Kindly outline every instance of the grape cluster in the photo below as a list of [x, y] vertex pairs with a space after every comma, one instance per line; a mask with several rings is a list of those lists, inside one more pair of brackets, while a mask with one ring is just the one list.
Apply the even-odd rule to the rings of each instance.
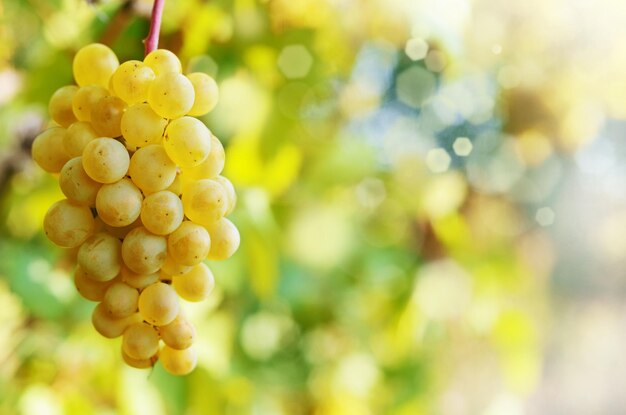
[[234, 209], [236, 198], [234, 187], [221, 173], [226, 160], [222, 144], [197, 117], [209, 113], [217, 103], [218, 91], [215, 81], [203, 72], [183, 75], [179, 59], [170, 51], [159, 49], [148, 54], [143, 61], [131, 60], [121, 64], [112, 50], [101, 44], [91, 44], [79, 50], [73, 59], [73, 73], [77, 85], [64, 86], [55, 92], [49, 101], [49, 112], [56, 125], [42, 132], [33, 142], [32, 157], [46, 172], [58, 174], [60, 187], [66, 198], [53, 204], [45, 215], [44, 232], [50, 240], [61, 247], [78, 249], [74, 282], [79, 293], [86, 299], [99, 302], [92, 314], [93, 327], [106, 338], [122, 337], [122, 356], [128, 365], [139, 368], [152, 367], [158, 359], [171, 374], [184, 375], [193, 370], [198, 358], [192, 346], [196, 333], [178, 299], [194, 302], [205, 300], [214, 288], [214, 276], [203, 260], [225, 260], [238, 249], [240, 238], [237, 227], [225, 217]]

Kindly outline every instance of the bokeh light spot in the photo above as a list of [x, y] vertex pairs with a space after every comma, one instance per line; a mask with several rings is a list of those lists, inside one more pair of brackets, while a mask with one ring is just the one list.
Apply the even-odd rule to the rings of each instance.
[[405, 104], [414, 108], [419, 108], [425, 100], [435, 92], [436, 86], [436, 79], [434, 75], [428, 71], [418, 66], [414, 66], [404, 71], [397, 77], [396, 92], [398, 99]]
[[456, 155], [461, 157], [465, 157], [469, 155], [473, 148], [472, 142], [466, 137], [458, 137], [453, 144], [453, 149]]
[[405, 48], [405, 53], [411, 60], [416, 61], [420, 60], [425, 58], [428, 52], [429, 46], [427, 42], [423, 39], [419, 38], [412, 38], [407, 41]]
[[542, 226], [549, 226], [553, 224], [555, 219], [555, 213], [553, 209], [549, 207], [543, 207], [538, 209], [535, 216], [536, 221]]
[[313, 62], [313, 58], [307, 49], [301, 45], [290, 45], [283, 49], [278, 57], [277, 64], [282, 73], [288, 78], [293, 79], [305, 77], [310, 70]]
[[445, 149], [439, 148], [432, 149], [427, 153], [426, 160], [426, 164], [429, 169], [434, 173], [441, 173], [446, 172], [449, 168], [451, 161], [451, 157]]

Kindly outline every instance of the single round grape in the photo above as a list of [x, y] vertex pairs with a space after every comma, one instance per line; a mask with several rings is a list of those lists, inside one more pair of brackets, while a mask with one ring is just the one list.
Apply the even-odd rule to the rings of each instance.
[[[183, 265], [174, 260], [171, 255], [168, 248], [168, 254], [161, 268], [161, 272], [169, 276], [170, 277], [174, 275], [181, 275], [191, 270], [192, 266]], [[169, 243], [169, 237], [168, 239], [168, 245]]]
[[105, 281], [103, 282], [92, 279], [79, 265], [76, 269], [74, 275], [74, 283], [77, 290], [82, 297], [91, 301], [103, 301], [106, 291], [113, 281]]
[[148, 103], [137, 103], [128, 108], [121, 118], [121, 130], [125, 140], [130, 148], [141, 148], [153, 144], [161, 144], [162, 140], [167, 124], [167, 120], [155, 113]]
[[95, 131], [102, 136], [109, 137], [118, 137], [122, 135], [121, 128], [121, 120], [127, 105], [123, 100], [115, 96], [104, 96], [98, 100], [92, 108], [91, 113], [91, 122]]
[[81, 246], [78, 252], [77, 261], [83, 270], [89, 274], [91, 278], [97, 281], [109, 281], [116, 277], [120, 271], [122, 263], [121, 256], [121, 242], [113, 236], [103, 232], [99, 232], [89, 237]]
[[168, 255], [177, 263], [187, 266], [193, 266], [198, 264], [208, 256], [211, 244], [211, 239], [209, 233], [204, 227], [189, 221], [185, 221], [168, 237]]
[[106, 292], [102, 303], [104, 304], [107, 311], [112, 317], [120, 318], [129, 316], [137, 311], [139, 293], [136, 289], [124, 283], [118, 281], [110, 285]]
[[59, 178], [59, 183], [61, 190], [68, 200], [80, 205], [91, 206], [95, 206], [96, 196], [99, 190], [102, 185], [90, 178], [84, 170], [81, 157], [75, 157], [67, 162], [61, 170]]
[[84, 242], [93, 232], [95, 228], [94, 220], [91, 211], [88, 207], [75, 204], [66, 199], [64, 199], [53, 204], [48, 210], [45, 216], [43, 226], [46, 236], [54, 243], [59, 246], [67, 248], [73, 248], [78, 246]]
[[144, 63], [150, 67], [157, 76], [169, 72], [182, 73], [182, 67], [180, 61], [176, 55], [168, 50], [162, 49], [158, 49], [149, 53], [144, 59]]
[[186, 75], [193, 85], [195, 97], [194, 103], [188, 114], [192, 116], [201, 116], [210, 112], [217, 105], [219, 98], [219, 90], [217, 84], [213, 78], [204, 73], [198, 72]]
[[170, 285], [159, 282], [146, 287], [139, 296], [139, 311], [144, 320], [154, 325], [161, 326], [168, 324], [173, 321], [178, 314], [180, 307], [178, 297], [175, 290]]
[[167, 191], [160, 191], [149, 195], [144, 199], [141, 210], [141, 216], [142, 222], [146, 228], [151, 232], [158, 235], [167, 235], [171, 233], [179, 227], [183, 220], [184, 214], [181, 200], [174, 193]]
[[221, 219], [213, 223], [206, 225], [206, 227], [210, 235], [212, 243], [208, 255], [208, 259], [213, 260], [223, 260], [232, 256], [237, 250], [240, 244], [240, 235], [236, 226], [229, 220], [225, 218], [221, 218]]
[[225, 164], [225, 154], [224, 149], [220, 141], [212, 134], [211, 141], [210, 152], [206, 159], [200, 164], [194, 167], [186, 168], [183, 169], [185, 176], [192, 180], [196, 180], [214, 178], [222, 172]]
[[147, 100], [148, 91], [151, 84], [155, 77], [154, 71], [147, 65], [140, 61], [135, 60], [131, 60], [121, 64], [112, 75], [111, 82], [116, 95], [121, 98], [129, 104], [134, 104], [138, 102], [143, 102]]
[[215, 283], [213, 274], [206, 264], [202, 263], [199, 263], [188, 272], [182, 275], [173, 276], [172, 285], [180, 297], [188, 301], [197, 302], [207, 299], [210, 294], [213, 290]]
[[140, 216], [143, 196], [140, 191], [133, 183], [130, 179], [124, 178], [115, 183], [103, 185], [96, 196], [96, 208], [99, 216], [103, 222], [111, 226], [123, 227], [131, 224]]
[[143, 227], [137, 227], [127, 234], [122, 244], [122, 255], [125, 265], [132, 271], [139, 274], [150, 274], [158, 272], [166, 258], [167, 244], [165, 237], [153, 234]]
[[51, 173], [59, 173], [65, 164], [70, 158], [63, 148], [63, 140], [66, 133], [66, 129], [59, 127], [53, 127], [44, 131], [37, 136], [33, 142], [31, 150], [31, 154], [34, 161], [45, 171]]
[[72, 109], [72, 101], [79, 88], [73, 85], [68, 85], [60, 88], [53, 94], [49, 101], [49, 112], [51, 117], [55, 122], [64, 127], [68, 126], [77, 120]]
[[115, 318], [110, 315], [106, 309], [105, 305], [103, 303], [99, 303], [92, 312], [92, 323], [97, 332], [107, 338], [115, 338], [121, 336], [130, 325], [143, 322], [140, 313], [135, 313], [129, 316], [121, 318]]
[[178, 350], [164, 344], [159, 353], [159, 359], [165, 370], [171, 374], [179, 376], [186, 375], [193, 371], [197, 364], [197, 354], [193, 346], [183, 350]]
[[105, 88], [99, 85], [87, 85], [79, 88], [72, 100], [72, 107], [75, 117], [80, 121], [91, 122], [91, 110], [100, 99], [109, 95], [109, 91]]
[[211, 134], [207, 127], [199, 120], [195, 118], [186, 116], [172, 121], [166, 129], [164, 138], [163, 145], [168, 155], [172, 161], [184, 168], [194, 167], [202, 163], [208, 156], [211, 150]]
[[69, 126], [63, 138], [63, 147], [66, 153], [70, 157], [74, 157], [81, 156], [86, 145], [95, 138], [99, 137], [88, 122], [75, 122]]
[[194, 91], [193, 86], [189, 80], [184, 75], [174, 72], [169, 72], [158, 75], [152, 83], [149, 90], [148, 97], [148, 102], [154, 111], [162, 117], [170, 119], [175, 119], [183, 116], [192, 108], [194, 100]]
[[224, 188], [226, 192], [228, 202], [227, 203], [227, 207], [226, 211], [224, 215], [225, 216], [229, 215], [233, 211], [236, 206], [237, 200], [235, 189], [233, 185], [230, 180], [223, 176], [218, 176], [213, 179], [220, 183]]
[[134, 368], [141, 369], [152, 368], [158, 359], [157, 355], [153, 356], [148, 359], [135, 359], [129, 356], [122, 349], [122, 356], [125, 363], [130, 366]]
[[123, 282], [136, 289], [141, 290], [150, 285], [159, 281], [159, 273], [143, 274], [138, 274], [132, 271], [126, 266], [123, 265], [120, 272], [121, 278]]
[[177, 167], [168, 157], [162, 145], [149, 145], [136, 151], [131, 158], [128, 173], [135, 184], [146, 194], [157, 192], [165, 189], [173, 183], [177, 174]]
[[182, 199], [185, 215], [194, 222], [205, 225], [216, 221], [223, 217], [228, 207], [228, 200], [226, 192], [223, 186], [218, 182], [212, 179], [204, 179], [189, 184], [183, 191]]
[[82, 160], [84, 169], [89, 176], [94, 180], [101, 183], [113, 183], [118, 181], [126, 175], [130, 162], [130, 158], [126, 149], [120, 142], [114, 139], [105, 137], [95, 139], [89, 142], [85, 147]]
[[143, 322], [130, 325], [124, 332], [122, 343], [122, 350], [130, 357], [136, 359], [149, 359], [158, 352], [159, 344], [159, 336], [156, 330], [148, 324]]
[[194, 342], [196, 335], [196, 330], [192, 323], [185, 318], [182, 314], [179, 314], [171, 323], [157, 328], [164, 343], [174, 349], [181, 350], [189, 348]]
[[82, 86], [96, 84], [106, 88], [108, 87], [109, 79], [120, 64], [114, 52], [106, 46], [98, 43], [94, 43], [81, 48], [76, 54], [73, 61], [73, 72], [77, 85]]

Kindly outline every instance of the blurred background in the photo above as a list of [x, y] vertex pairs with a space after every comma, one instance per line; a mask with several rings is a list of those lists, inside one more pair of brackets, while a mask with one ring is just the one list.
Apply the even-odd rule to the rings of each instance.
[[0, 414], [202, 414], [421, 415], [626, 414], [626, 200], [626, 3], [620, 0], [528, 0], [173, 0], [167, 1], [160, 45], [177, 53], [188, 71], [205, 71], [220, 84], [221, 104], [203, 120], [226, 145], [226, 174], [237, 187], [240, 202], [232, 218], [243, 234], [241, 250], [228, 261], [210, 264], [218, 283], [211, 300], [190, 310], [198, 330], [199, 368], [186, 378], [171, 378], [159, 365], [151, 372], [124, 366], [117, 341], [101, 338], [90, 326], [93, 305], [76, 294], [71, 277], [73, 266], [70, 256], [47, 241], [40, 230], [46, 207], [62, 197], [55, 179], [29, 161], [29, 144], [47, 122], [46, 103], [55, 89], [72, 82], [71, 59], [80, 46], [97, 41], [110, 45], [122, 60], [141, 59], [152, 1], [2, 0], [0, 8]]

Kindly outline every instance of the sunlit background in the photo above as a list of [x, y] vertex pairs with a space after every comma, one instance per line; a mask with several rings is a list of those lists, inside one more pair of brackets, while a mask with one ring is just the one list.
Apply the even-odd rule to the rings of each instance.
[[220, 86], [221, 104], [203, 120], [226, 145], [226, 174], [237, 187], [240, 202], [232, 218], [243, 234], [241, 250], [227, 262], [211, 263], [218, 285], [210, 300], [189, 310], [198, 330], [199, 368], [186, 378], [172, 378], [159, 365], [151, 372], [124, 366], [117, 342], [101, 338], [90, 325], [92, 304], [78, 296], [72, 284], [72, 255], [54, 247], [40, 232], [46, 207], [62, 197], [55, 181], [29, 160], [29, 144], [47, 122], [46, 103], [54, 89], [71, 82], [71, 58], [78, 48], [95, 40], [110, 45], [123, 60], [141, 59], [152, 1], [6, 0], [0, 3], [0, 414], [73, 414], [436, 415], [626, 414], [626, 145], [626, 4], [621, 0], [578, 1], [574, 0], [167, 0], [160, 45], [177, 53], [189, 71], [204, 71], [216, 77]]

